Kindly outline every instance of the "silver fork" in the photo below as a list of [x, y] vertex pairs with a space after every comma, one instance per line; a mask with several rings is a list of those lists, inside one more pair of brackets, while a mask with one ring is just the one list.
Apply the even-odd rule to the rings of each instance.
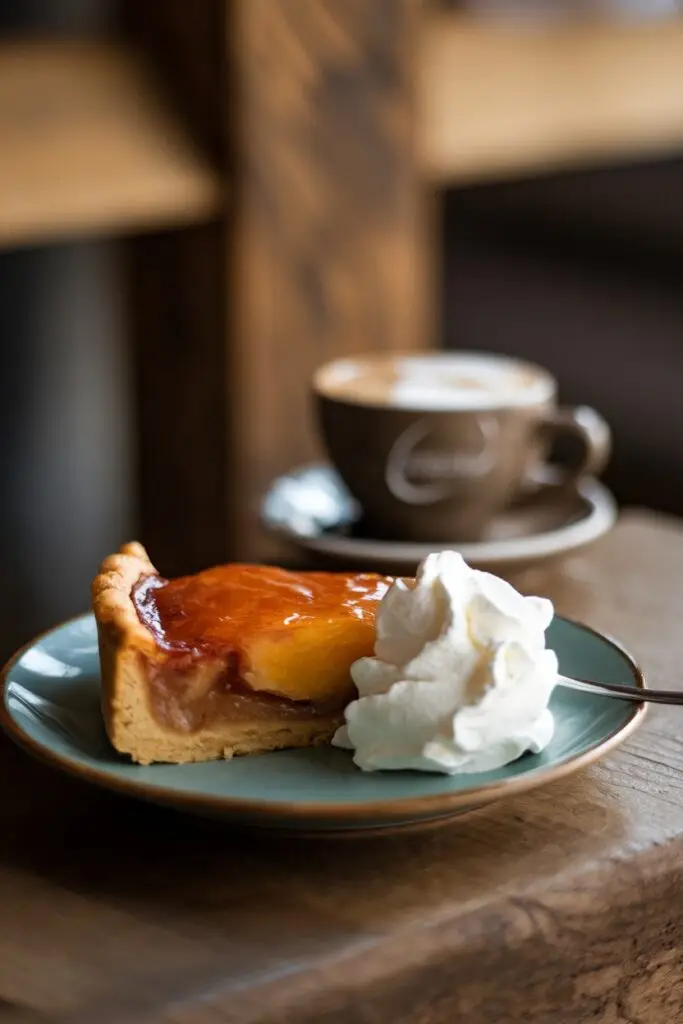
[[568, 688], [605, 696], [609, 696], [637, 702], [648, 702], [675, 705], [683, 705], [683, 691], [642, 688], [631, 685], [597, 682], [575, 679], [571, 677], [559, 676], [559, 684]]

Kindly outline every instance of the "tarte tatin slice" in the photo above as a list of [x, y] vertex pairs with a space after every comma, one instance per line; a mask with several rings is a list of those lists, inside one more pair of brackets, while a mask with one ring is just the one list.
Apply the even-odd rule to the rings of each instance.
[[192, 576], [168, 580], [159, 575], [140, 544], [132, 542], [104, 561], [92, 586], [93, 608], [98, 628], [104, 722], [113, 747], [140, 763], [198, 761], [327, 743], [341, 723], [345, 706], [356, 696], [348, 669], [357, 658], [373, 653], [376, 609], [392, 579], [374, 574], [295, 572], [268, 566], [236, 563], [211, 568]]

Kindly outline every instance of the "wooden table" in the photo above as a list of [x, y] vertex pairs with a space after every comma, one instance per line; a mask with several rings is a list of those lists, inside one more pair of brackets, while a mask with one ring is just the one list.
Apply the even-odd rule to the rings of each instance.
[[[2, 739], [0, 757], [3, 816], [0, 820], [0, 1021], [120, 1024], [171, 1022], [175, 1024], [388, 1024], [510, 1024], [524, 1020], [540, 1024], [674, 1024], [683, 1018], [683, 713], [673, 709], [653, 709], [643, 728], [615, 755], [580, 775], [475, 814], [437, 833], [375, 840], [333, 842], [255, 838], [108, 795], [52, 773]], [[551, 594], [559, 609], [622, 638], [643, 664], [651, 685], [676, 686], [683, 674], [683, 524], [647, 513], [629, 512], [614, 532], [591, 550], [523, 583]]]

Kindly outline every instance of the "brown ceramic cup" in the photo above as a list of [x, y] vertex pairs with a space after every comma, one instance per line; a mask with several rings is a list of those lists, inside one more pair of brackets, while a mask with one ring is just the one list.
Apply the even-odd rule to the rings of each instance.
[[425, 542], [478, 540], [492, 519], [536, 481], [558, 435], [571, 435], [581, 446], [581, 458], [565, 470], [567, 482], [601, 471], [610, 455], [611, 431], [600, 415], [589, 407], [560, 407], [557, 403], [557, 383], [550, 373], [540, 366], [494, 354], [454, 352], [400, 356], [376, 355], [338, 359], [321, 367], [314, 375], [313, 386], [319, 422], [328, 453], [352, 495], [359, 501], [369, 525], [379, 536]]

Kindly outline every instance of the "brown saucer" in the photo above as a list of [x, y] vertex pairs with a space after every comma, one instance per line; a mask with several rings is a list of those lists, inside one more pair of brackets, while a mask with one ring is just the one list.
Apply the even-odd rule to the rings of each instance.
[[503, 573], [532, 566], [581, 549], [607, 533], [615, 524], [618, 512], [615, 500], [607, 488], [596, 479], [588, 477], [571, 487], [559, 477], [549, 477], [527, 496], [493, 520], [481, 540], [475, 542], [421, 543], [386, 540], [370, 535], [357, 505], [349, 495], [334, 469], [328, 465], [317, 464], [301, 468], [277, 479], [264, 499], [261, 512], [265, 527], [295, 544], [302, 551], [341, 565], [363, 565], [367, 570], [410, 574], [428, 553], [448, 547], [459, 551], [470, 564], [481, 569]]

